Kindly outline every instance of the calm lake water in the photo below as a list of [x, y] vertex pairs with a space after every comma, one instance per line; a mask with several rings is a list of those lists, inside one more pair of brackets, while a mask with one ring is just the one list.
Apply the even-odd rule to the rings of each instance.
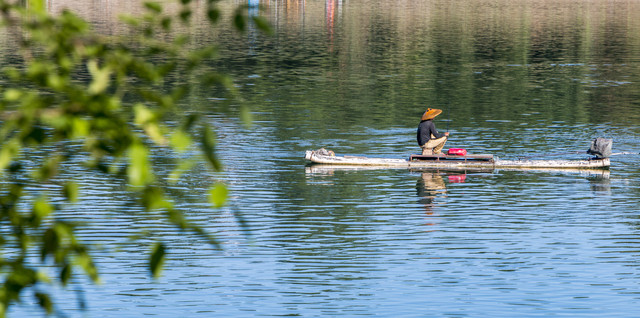
[[[553, 1], [390, 0], [260, 1], [265, 15], [274, 24], [275, 36], [265, 36], [252, 29], [243, 34], [194, 26], [193, 34], [201, 41], [221, 41], [221, 58], [210, 65], [231, 74], [245, 101], [230, 101], [216, 89], [195, 91], [184, 109], [201, 111], [217, 129], [225, 173], [218, 175], [202, 170], [187, 175], [173, 188], [189, 218], [217, 235], [224, 248], [218, 252], [195, 236], [182, 234], [131, 204], [132, 197], [119, 181], [87, 171], [68, 171], [64, 176], [81, 178], [85, 188], [81, 204], [66, 209], [66, 219], [91, 222], [80, 230], [85, 241], [93, 243], [103, 285], [76, 284], [56, 291], [57, 308], [69, 317], [236, 317], [259, 316], [507, 317], [519, 316], [634, 317], [640, 312], [640, 62], [640, 1]], [[445, 112], [435, 120], [439, 129], [452, 132], [447, 146], [465, 148], [472, 153], [491, 153], [502, 158], [571, 153], [550, 158], [582, 158], [593, 137], [613, 138], [613, 151], [636, 153], [613, 156], [611, 170], [590, 173], [559, 171], [454, 171], [390, 169], [356, 170], [306, 165], [303, 151], [325, 147], [341, 154], [404, 158], [417, 151], [415, 129], [426, 107], [442, 108]], [[104, 33], [117, 33], [116, 13], [130, 10], [126, 1], [94, 1], [80, 9]], [[167, 269], [156, 282], [148, 278], [147, 255], [139, 252], [159, 237], [168, 243]], [[205, 198], [210, 181], [225, 180], [231, 189], [230, 205], [220, 210], [210, 210]], [[41, 316], [30, 302], [12, 308], [11, 317]], [[237, 117], [242, 104], [251, 108], [254, 123], [247, 128]], [[127, 238], [145, 228], [162, 234], [132, 243]], [[246, 219], [248, 230], [242, 228], [233, 215], [235, 210]], [[79, 311], [78, 296], [85, 301], [89, 311]], [[63, 3], [51, 1], [54, 12]]]

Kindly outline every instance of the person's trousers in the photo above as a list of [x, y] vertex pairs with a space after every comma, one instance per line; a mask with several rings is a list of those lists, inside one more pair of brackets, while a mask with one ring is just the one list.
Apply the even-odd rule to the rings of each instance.
[[422, 150], [422, 155], [426, 155], [439, 154], [443, 148], [447, 140], [447, 136], [442, 136], [444, 137], [429, 140], [428, 142], [421, 146]]

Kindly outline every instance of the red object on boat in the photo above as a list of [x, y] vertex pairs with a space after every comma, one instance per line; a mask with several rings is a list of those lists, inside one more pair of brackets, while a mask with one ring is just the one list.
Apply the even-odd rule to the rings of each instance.
[[453, 155], [466, 156], [467, 153], [466, 149], [458, 148], [450, 148], [447, 153], [449, 155]]
[[448, 179], [450, 183], [464, 183], [466, 179], [466, 174], [463, 174], [459, 175], [452, 175], [448, 176]]

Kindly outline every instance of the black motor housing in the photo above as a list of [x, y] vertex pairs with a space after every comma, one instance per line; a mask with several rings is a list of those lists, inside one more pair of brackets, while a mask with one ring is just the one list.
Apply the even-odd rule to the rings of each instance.
[[612, 144], [613, 140], [604, 138], [595, 138], [592, 142], [590, 147], [587, 151], [588, 154], [591, 154], [598, 158], [607, 158], [611, 156], [612, 152]]

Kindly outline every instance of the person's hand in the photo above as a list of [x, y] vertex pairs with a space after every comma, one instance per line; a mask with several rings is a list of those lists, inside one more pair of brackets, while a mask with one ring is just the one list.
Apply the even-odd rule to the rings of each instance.
[[449, 132], [445, 132], [445, 136], [449, 136]]

